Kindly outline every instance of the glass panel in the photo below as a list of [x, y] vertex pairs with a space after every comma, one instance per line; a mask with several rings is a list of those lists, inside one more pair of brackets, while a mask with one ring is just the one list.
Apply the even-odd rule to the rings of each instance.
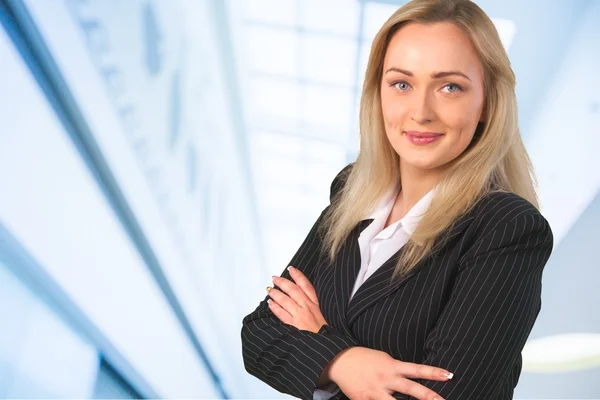
[[316, 85], [307, 85], [304, 87], [303, 118], [308, 124], [318, 126], [336, 133], [329, 134], [329, 139], [336, 140], [347, 140], [348, 132], [350, 128], [350, 121], [354, 96], [353, 91], [349, 89], [345, 90]]
[[279, 75], [294, 76], [298, 76], [299, 54], [299, 37], [298, 33], [292, 30], [273, 29], [268, 27], [260, 26], [250, 26], [246, 29], [248, 44], [248, 55], [247, 59], [251, 61], [250, 71], [255, 71], [266, 72]]
[[252, 110], [258, 121], [266, 115], [273, 115], [296, 120], [298, 118], [299, 100], [299, 91], [300, 87], [298, 83], [291, 81], [285, 81], [277, 80], [267, 77], [257, 77], [253, 79], [253, 89], [251, 95], [253, 102], [248, 105]]
[[135, 391], [106, 361], [106, 360], [102, 358], [97, 379], [93, 391], [92, 399], [137, 399], [142, 398], [140, 394]]
[[351, 38], [358, 36], [359, 17], [360, 6], [358, 0], [303, 0], [301, 3], [302, 26], [308, 29], [333, 33], [347, 35]]
[[0, 336], [0, 398], [89, 398], [96, 376], [99, 362], [96, 348], [82, 338], [47, 305], [11, 274], [4, 264], [0, 261], [0, 320], [11, 322], [3, 324]]
[[310, 80], [327, 83], [337, 84], [351, 87], [355, 81], [356, 73], [356, 63], [357, 41], [352, 39], [343, 39], [319, 35], [307, 34], [302, 37], [302, 70], [304, 77]]
[[242, 6], [243, 13], [246, 20], [259, 21], [280, 24], [291, 25], [295, 25], [297, 20], [297, 0], [254, 0], [250, 1], [244, 0], [236, 3]]

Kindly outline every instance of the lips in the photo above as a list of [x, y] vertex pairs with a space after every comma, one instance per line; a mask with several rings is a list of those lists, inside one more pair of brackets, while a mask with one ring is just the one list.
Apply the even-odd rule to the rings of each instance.
[[405, 132], [405, 136], [409, 142], [415, 145], [421, 146], [426, 145], [432, 143], [436, 141], [444, 135], [440, 133], [434, 132], [407, 131]]
[[430, 132], [410, 131], [405, 131], [406, 134], [414, 137], [421, 138], [432, 138], [436, 137], [441, 136], [444, 134], [442, 133]]

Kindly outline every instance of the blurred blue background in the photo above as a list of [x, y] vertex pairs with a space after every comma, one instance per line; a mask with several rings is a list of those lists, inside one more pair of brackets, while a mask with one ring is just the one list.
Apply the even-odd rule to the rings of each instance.
[[[357, 156], [357, 105], [370, 44], [379, 27], [404, 1], [336, 0], [0, 0], [0, 398], [288, 398], [244, 372], [240, 341], [241, 319], [258, 305], [273, 274], [279, 275], [328, 201], [329, 184], [338, 171]], [[520, 399], [600, 399], [600, 271], [597, 250], [600, 243], [600, 0], [477, 0], [495, 22], [516, 72], [522, 134], [537, 170], [542, 208], [555, 233], [555, 250], [545, 270], [542, 310], [524, 352], [523, 373], [514, 397]]]

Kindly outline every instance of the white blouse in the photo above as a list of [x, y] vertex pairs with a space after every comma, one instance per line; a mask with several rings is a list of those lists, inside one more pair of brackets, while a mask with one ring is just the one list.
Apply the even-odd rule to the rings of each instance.
[[[361, 233], [358, 239], [361, 258], [361, 267], [357, 277], [350, 298], [352, 298], [362, 284], [394, 254], [406, 244], [410, 236], [414, 231], [423, 214], [427, 211], [436, 189], [435, 187], [425, 195], [411, 208], [403, 218], [393, 223], [384, 229], [385, 224], [390, 214], [398, 195], [400, 187], [398, 183], [392, 190], [388, 191], [374, 210], [366, 219], [374, 219]], [[332, 382], [323, 389], [316, 389], [312, 400], [327, 400], [339, 392], [339, 388]]]

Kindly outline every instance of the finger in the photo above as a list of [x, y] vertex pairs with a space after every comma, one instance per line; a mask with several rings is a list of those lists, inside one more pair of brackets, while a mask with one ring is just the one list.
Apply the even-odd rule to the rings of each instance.
[[407, 362], [397, 361], [396, 372], [402, 376], [415, 379], [416, 378], [420, 378], [441, 381], [447, 381], [448, 379], [452, 379], [453, 375], [452, 373], [444, 369], [427, 365], [413, 363]]
[[318, 299], [314, 287], [307, 277], [300, 271], [290, 266], [288, 269], [290, 274], [294, 281], [303, 291], [313, 303], [318, 304]]
[[290, 315], [295, 316], [298, 312], [299, 305], [285, 293], [284, 293], [277, 289], [273, 288], [267, 293], [271, 298], [276, 301], [278, 305], [290, 314]]
[[418, 383], [402, 377], [399, 377], [394, 379], [391, 389], [397, 392], [411, 396], [419, 400], [444, 400], [440, 395], [428, 388]]
[[299, 305], [302, 306], [307, 303], [312, 301], [300, 287], [295, 283], [285, 278], [273, 276], [273, 281], [276, 285]]
[[272, 299], [268, 299], [268, 304], [269, 308], [278, 319], [284, 323], [291, 325], [292, 325], [293, 321], [293, 317], [284, 309]]

